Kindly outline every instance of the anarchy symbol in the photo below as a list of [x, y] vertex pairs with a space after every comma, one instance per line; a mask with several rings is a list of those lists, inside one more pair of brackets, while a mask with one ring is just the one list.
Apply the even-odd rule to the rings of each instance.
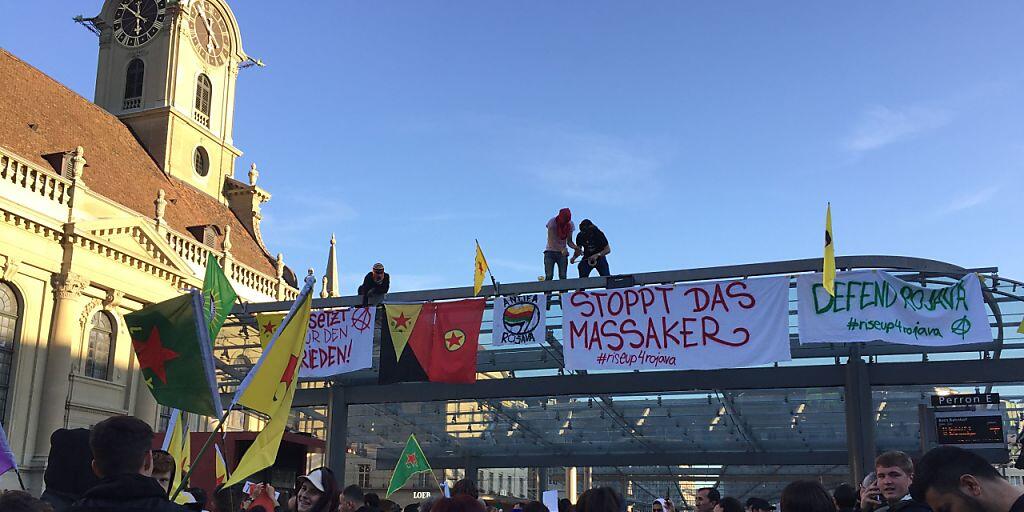
[[368, 307], [357, 308], [351, 318], [351, 325], [361, 333], [370, 327], [370, 319], [371, 313]]
[[970, 320], [969, 320], [966, 315], [959, 319], [954, 321], [951, 326], [951, 331], [953, 334], [960, 335], [963, 340], [972, 327]]

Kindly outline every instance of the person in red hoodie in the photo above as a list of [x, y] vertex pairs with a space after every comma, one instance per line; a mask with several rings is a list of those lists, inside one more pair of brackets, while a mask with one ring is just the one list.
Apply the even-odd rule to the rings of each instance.
[[579, 250], [572, 236], [575, 226], [571, 219], [571, 212], [569, 208], [562, 208], [557, 215], [549, 220], [546, 225], [547, 229], [547, 242], [544, 252], [545, 281], [550, 281], [553, 277], [554, 266], [558, 266], [559, 279], [567, 279], [568, 253], [567, 246], [573, 249]]

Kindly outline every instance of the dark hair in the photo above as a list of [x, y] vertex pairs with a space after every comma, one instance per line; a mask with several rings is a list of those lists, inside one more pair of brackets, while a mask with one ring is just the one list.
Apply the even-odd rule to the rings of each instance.
[[50, 447], [44, 477], [45, 487], [50, 490], [70, 495], [76, 500], [98, 483], [99, 479], [92, 469], [91, 465], [93, 457], [89, 444], [90, 431], [84, 428], [68, 429], [61, 428], [54, 431], [50, 437]]
[[888, 451], [878, 456], [875, 460], [875, 468], [884, 467], [898, 467], [908, 475], [914, 475], [914, 465], [912, 459], [905, 453], [901, 451]]
[[838, 508], [856, 508], [859, 495], [858, 497], [858, 492], [852, 485], [844, 483], [836, 487], [836, 488], [833, 492], [833, 497]]
[[467, 478], [463, 478], [455, 483], [451, 490], [451, 494], [453, 498], [460, 495], [468, 495], [474, 498], [479, 498], [479, 492], [475, 483]]
[[236, 497], [231, 488], [227, 488], [221, 485], [214, 491], [213, 500], [216, 512], [233, 512], [239, 509], [240, 502], [236, 501]]
[[346, 486], [342, 492], [343, 497], [357, 503], [364, 503], [365, 497], [362, 489], [357, 485], [352, 485]]
[[51, 505], [39, 499], [35, 498], [27, 492], [18, 490], [13, 490], [9, 491], [0, 491], [0, 510], [7, 512], [53, 512]]
[[253, 505], [255, 506], [251, 506], [248, 510], [248, 512], [267, 512], [265, 507], [262, 505]]
[[403, 508], [403, 512], [418, 512], [419, 510], [420, 504], [418, 503], [412, 503]]
[[482, 503], [472, 496], [467, 494], [463, 494], [452, 498], [443, 498], [432, 506], [431, 512], [484, 512], [487, 510]]
[[698, 493], [701, 491], [707, 491], [707, 496], [709, 501], [714, 502], [720, 502], [722, 498], [720, 493], [717, 488], [709, 487], [705, 487], [701, 488], [698, 488], [696, 492]]
[[538, 501], [530, 501], [522, 507], [523, 512], [550, 512], [547, 506], [542, 503]]
[[588, 218], [589, 219], [584, 219], [580, 222], [579, 226], [582, 231], [582, 229], [586, 229], [589, 227], [596, 227], [592, 221]]
[[576, 508], [577, 512], [620, 512], [624, 510], [624, 500], [615, 490], [609, 487], [595, 487], [584, 492], [577, 501]]
[[367, 506], [379, 510], [380, 508], [381, 501], [377, 493], [366, 493], [364, 496], [364, 501]]
[[106, 419], [92, 427], [90, 435], [90, 445], [98, 472], [104, 477], [125, 474], [137, 473], [142, 469], [151, 446], [154, 434], [150, 426], [140, 419], [128, 416], [118, 415]]
[[194, 497], [195, 501], [199, 506], [200, 511], [201, 510], [205, 509], [208, 501], [208, 497], [206, 492], [203, 488], [197, 487], [192, 487], [187, 490]]
[[834, 503], [825, 488], [817, 481], [793, 481], [785, 487], [781, 495], [780, 504], [781, 512], [835, 512], [836, 508]]
[[723, 512], [744, 512], [744, 506], [738, 499], [730, 497], [725, 497], [718, 502], [720, 507], [722, 508]]
[[[323, 494], [311, 511], [312, 512], [335, 512], [338, 508], [340, 492], [333, 472], [329, 467], [322, 467], [312, 470], [310, 474], [318, 470], [321, 472], [321, 482], [324, 488]], [[300, 486], [303, 479], [300, 478], [297, 482], [296, 490]], [[294, 494], [297, 496], [297, 490]]]
[[574, 506], [568, 498], [563, 498], [558, 501], [558, 512], [571, 512], [574, 510]]
[[952, 446], [943, 446], [932, 449], [920, 459], [917, 472], [910, 487], [910, 492], [913, 499], [924, 502], [924, 496], [929, 488], [942, 492], [948, 492], [959, 487], [960, 476], [968, 474], [980, 479], [993, 480], [1002, 479], [998, 472], [982, 457], [976, 453], [960, 448]]

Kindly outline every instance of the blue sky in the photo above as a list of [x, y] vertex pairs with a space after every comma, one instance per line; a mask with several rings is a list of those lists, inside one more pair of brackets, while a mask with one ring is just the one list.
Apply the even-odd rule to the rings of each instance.
[[[274, 197], [264, 208], [264, 236], [272, 252], [283, 252], [289, 266], [323, 271], [330, 233], [336, 233], [345, 295], [377, 259], [387, 264], [395, 290], [469, 285], [474, 238], [479, 238], [500, 282], [530, 280], [541, 274], [546, 220], [566, 205], [603, 228], [611, 243], [611, 271], [625, 273], [820, 256], [825, 203], [832, 201], [837, 254], [900, 254], [943, 260], [966, 266], [996, 265], [1007, 277], [1024, 278], [1022, 231], [1018, 218], [1024, 161], [1024, 34], [1021, 2], [756, 2], [598, 1], [530, 2], [430, 1], [355, 2], [234, 0], [245, 50], [268, 65], [241, 71], [237, 92], [234, 143], [245, 152], [235, 167], [240, 178], [253, 160], [261, 168], [260, 182]], [[95, 81], [97, 40], [70, 17], [99, 13], [100, 1], [9, 2], [1, 45], [91, 100]]]

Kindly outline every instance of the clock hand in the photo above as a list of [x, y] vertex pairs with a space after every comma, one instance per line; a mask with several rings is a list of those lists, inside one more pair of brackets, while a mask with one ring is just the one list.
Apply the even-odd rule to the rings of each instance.
[[138, 12], [138, 11], [131, 9], [127, 3], [122, 5], [124, 7], [135, 16], [136, 16], [136, 18], [142, 22], [147, 22], [149, 21]]

